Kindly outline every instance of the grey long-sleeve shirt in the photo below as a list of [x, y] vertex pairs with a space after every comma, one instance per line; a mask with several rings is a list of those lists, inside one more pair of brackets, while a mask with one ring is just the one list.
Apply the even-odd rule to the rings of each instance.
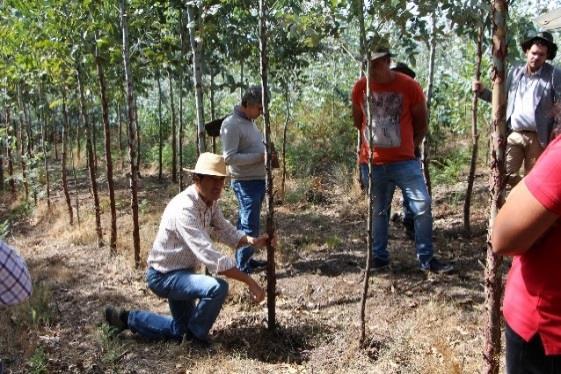
[[242, 180], [258, 180], [265, 179], [265, 164], [264, 160], [265, 148], [262, 135], [254, 122], [248, 119], [239, 111], [239, 107], [234, 107], [234, 113], [225, 119], [222, 125], [220, 134], [223, 147], [223, 156], [233, 179]]

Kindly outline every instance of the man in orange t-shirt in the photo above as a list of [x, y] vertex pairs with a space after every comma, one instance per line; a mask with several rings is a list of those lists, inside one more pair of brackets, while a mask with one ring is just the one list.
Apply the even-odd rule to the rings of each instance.
[[379, 49], [369, 54], [370, 62], [369, 74], [371, 97], [370, 107], [371, 123], [367, 124], [367, 80], [365, 76], [355, 83], [352, 93], [353, 115], [355, 128], [363, 130], [363, 139], [370, 143], [370, 133], [373, 139], [372, 166], [373, 187], [371, 192], [374, 198], [372, 230], [373, 234], [373, 266], [376, 270], [389, 266], [389, 254], [387, 250], [388, 236], [388, 219], [387, 214], [395, 186], [399, 187], [407, 197], [409, 208], [413, 213], [415, 228], [415, 244], [420, 267], [422, 271], [447, 272], [453, 270], [452, 265], [440, 261], [433, 256], [431, 199], [426, 186], [420, 163], [415, 156], [415, 148], [420, 145], [427, 131], [427, 112], [424, 94], [419, 84], [408, 76], [390, 69], [391, 55], [388, 49]]

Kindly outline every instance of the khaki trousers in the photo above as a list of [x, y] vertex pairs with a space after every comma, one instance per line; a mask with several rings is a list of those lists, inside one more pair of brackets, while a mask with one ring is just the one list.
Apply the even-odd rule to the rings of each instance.
[[523, 178], [519, 174], [522, 164], [524, 164], [524, 175], [528, 174], [543, 151], [543, 149], [538, 140], [536, 132], [526, 131], [514, 131], [507, 137], [506, 158], [505, 168], [506, 170], [507, 182], [512, 188]]

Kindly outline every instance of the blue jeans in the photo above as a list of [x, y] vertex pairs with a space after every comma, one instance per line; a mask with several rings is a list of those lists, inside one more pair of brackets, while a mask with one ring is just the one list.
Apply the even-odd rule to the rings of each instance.
[[[369, 165], [366, 163], [360, 163], [359, 166], [360, 178], [361, 188], [366, 191], [368, 190], [369, 186], [369, 182], [368, 178], [369, 172]], [[406, 226], [408, 222], [414, 222], [414, 217], [413, 213], [409, 208], [409, 203], [407, 195], [402, 191], [403, 201], [403, 211], [404, 223]], [[390, 204], [393, 197], [394, 189], [387, 192], [391, 194], [390, 200]], [[391, 209], [388, 207], [388, 219], [390, 214]]]
[[[265, 196], [265, 180], [232, 180], [231, 185], [239, 204], [239, 214], [237, 224], [237, 228], [249, 235], [255, 237], [259, 236], [261, 206]], [[250, 246], [239, 248], [236, 252], [236, 259], [238, 268], [242, 271], [247, 272], [251, 272], [250, 260], [256, 250]]]
[[431, 199], [426, 186], [419, 160], [409, 160], [379, 165], [374, 165], [372, 176], [373, 180], [373, 188], [372, 192], [374, 201], [372, 226], [373, 234], [373, 256], [384, 261], [389, 261], [389, 254], [387, 250], [388, 236], [388, 209], [396, 186], [400, 188], [406, 200], [406, 204], [413, 215], [415, 231], [415, 241], [417, 257], [422, 264], [431, 260], [433, 255], [432, 236], [432, 222]]
[[146, 278], [149, 287], [156, 295], [168, 299], [169, 306], [172, 316], [163, 316], [152, 312], [137, 310], [130, 311], [128, 318], [128, 323], [130, 330], [150, 339], [171, 339], [180, 341], [185, 333], [190, 333], [201, 340], [205, 340], [221, 309], [228, 292], [228, 283], [222, 279], [195, 273], [190, 270], [183, 269], [164, 273], [159, 272], [150, 267], [147, 271]]

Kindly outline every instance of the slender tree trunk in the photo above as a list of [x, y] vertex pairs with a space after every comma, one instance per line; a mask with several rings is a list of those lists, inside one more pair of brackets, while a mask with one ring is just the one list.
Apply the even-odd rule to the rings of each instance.
[[239, 61], [240, 67], [240, 93], [239, 91], [240, 97], [240, 102], [241, 102], [244, 92], [245, 83], [244, 82], [244, 61], [243, 59]]
[[121, 162], [124, 157], [124, 151], [122, 139], [122, 120], [121, 111], [120, 100], [116, 100], [116, 108], [118, 124], [118, 137], [119, 149], [119, 153], [121, 160]]
[[[359, 36], [360, 54], [363, 58], [360, 67], [360, 77], [364, 76], [366, 67], [367, 45], [366, 32], [364, 14], [364, 0], [354, 0], [354, 7], [359, 23]], [[362, 138], [361, 131], [357, 131], [356, 149], [356, 153], [357, 161], [355, 171], [355, 180], [358, 180], [360, 186], [361, 182], [360, 178], [360, 165], [358, 161], [360, 156], [360, 152], [362, 145]]]
[[[472, 150], [468, 180], [467, 189], [464, 204], [464, 230], [468, 236], [471, 234], [470, 216], [470, 210], [472, 193], [475, 176], [478, 152], [478, 144], [479, 136], [477, 123], [478, 105], [478, 98], [476, 93], [473, 93], [472, 102]], [[482, 44], [484, 25], [482, 24], [479, 29], [477, 44], [477, 52], [475, 70], [475, 79], [480, 81], [481, 72], [482, 50]]]
[[111, 219], [110, 252], [112, 255], [116, 254], [117, 238], [117, 221], [113, 175], [113, 167], [111, 149], [111, 140], [108, 103], [107, 104], [106, 86], [104, 72], [101, 59], [97, 46], [95, 49], [95, 61], [98, 75], [100, 98], [102, 106], [102, 115], [104, 130], [104, 139], [106, 163], [106, 168], [110, 205]]
[[[43, 121], [40, 121], [41, 131], [41, 145], [43, 153], [46, 183], [47, 206], [49, 210], [51, 206], [50, 191], [50, 183], [49, 166], [47, 148], [47, 140], [46, 142], [48, 123], [47, 125], [48, 117], [48, 111], [46, 103], [47, 101], [45, 97], [45, 106], [43, 112]], [[41, 99], [43, 97], [41, 91], [39, 95]]]
[[32, 126], [32, 122], [27, 103], [28, 98], [22, 100], [22, 106], [25, 122], [25, 127], [27, 135], [27, 155], [30, 161], [33, 156], [34, 142]]
[[62, 150], [61, 173], [62, 186], [65, 199], [69, 216], [69, 221], [70, 225], [73, 225], [73, 212], [70, 195], [68, 187], [67, 174], [67, 158], [68, 136], [69, 122], [67, 109], [66, 104], [66, 87], [62, 88], [63, 107], [62, 105], [63, 115], [62, 138]]
[[137, 143], [136, 154], [137, 156], [136, 167], [139, 178], [141, 178], [142, 177], [141, 172], [142, 161], [141, 144], [141, 130], [138, 118], [138, 111], [137, 98], [138, 97], [134, 96], [134, 109], [135, 113], [134, 117], [135, 121], [136, 137]]
[[[262, 98], [263, 114], [265, 125], [266, 159], [266, 176], [267, 210], [266, 229], [270, 238], [274, 238], [274, 194], [272, 168], [272, 151], [271, 146], [272, 142], [268, 104], [269, 100], [268, 93], [268, 82], [267, 27], [268, 10], [266, 0], [259, 0], [260, 56], [260, 67], [262, 90]], [[269, 241], [267, 248], [267, 296], [268, 318], [268, 329], [273, 331], [276, 327], [276, 313], [275, 309], [276, 301], [276, 281], [275, 258], [275, 250]]]
[[163, 136], [162, 113], [162, 92], [160, 78], [160, 72], [158, 69], [157, 74], [158, 100], [158, 126], [159, 136], [158, 159], [159, 171], [158, 176], [159, 180], [162, 180], [163, 172]]
[[200, 154], [206, 151], [206, 143], [204, 123], [204, 108], [203, 99], [202, 76], [200, 45], [196, 40], [196, 31], [195, 26], [197, 23], [192, 6], [188, 5], [187, 7], [188, 23], [191, 48], [193, 55], [193, 77], [195, 92], [195, 98], [197, 118], [197, 153]]
[[97, 243], [99, 248], [104, 247], [101, 223], [101, 209], [99, 201], [97, 181], [96, 178], [96, 169], [94, 157], [94, 151], [92, 139], [92, 128], [89, 123], [86, 107], [85, 97], [82, 77], [81, 66], [77, 65], [76, 69], [78, 86], [79, 91], [80, 111], [80, 115], [83, 125], [86, 130], [86, 148], [90, 181], [91, 185], [91, 190], [94, 202], [95, 219], [96, 225]]
[[290, 101], [290, 95], [289, 84], [287, 81], [285, 84], [284, 91], [286, 107], [286, 118], [285, 123], [283, 129], [282, 156], [282, 166], [281, 189], [281, 194], [283, 201], [285, 196], [286, 172], [286, 148], [288, 127], [290, 120], [290, 115], [291, 117], [290, 110], [291, 106]]
[[27, 164], [25, 152], [24, 130], [25, 126], [25, 122], [23, 112], [23, 102], [20, 85], [18, 85], [17, 94], [18, 92], [19, 120], [20, 124], [18, 128], [18, 146], [20, 154], [21, 167], [22, 177], [24, 188], [25, 202], [29, 201], [29, 185], [26, 168], [27, 168]]
[[96, 130], [97, 117], [92, 114], [85, 114], [90, 117], [88, 123], [90, 123], [91, 129], [92, 142], [93, 156], [94, 166], [97, 174], [98, 167], [97, 146], [97, 128]]
[[[211, 120], [215, 120], [216, 118], [215, 109], [215, 95], [214, 88], [215, 90], [214, 79], [215, 75], [211, 71], [210, 78], [210, 100], [211, 116]], [[212, 152], [216, 154], [216, 137], [212, 136]]]
[[492, 145], [490, 187], [491, 193], [491, 209], [489, 221], [487, 240], [487, 262], [485, 272], [486, 313], [483, 373], [488, 374], [498, 374], [500, 367], [501, 339], [500, 314], [500, 303], [502, 292], [502, 279], [500, 268], [502, 257], [495, 255], [492, 250], [491, 239], [491, 231], [496, 216], [505, 199], [505, 156], [506, 134], [506, 99], [505, 78], [506, 74], [507, 34], [506, 24], [508, 15], [508, 2], [504, 0], [494, 0], [492, 17], [493, 21], [493, 68], [492, 115], [493, 141]]
[[[71, 152], [70, 154], [72, 170], [74, 183], [74, 192], [76, 212], [76, 219], [79, 227], [81, 222], [80, 217], [80, 206], [79, 195], [78, 182], [74, 152], [74, 148], [72, 145], [70, 148]], [[79, 128], [79, 122], [76, 121], [75, 132], [78, 132]], [[76, 135], [76, 141], [78, 142], [79, 137]]]
[[6, 125], [7, 137], [8, 139], [6, 143], [7, 147], [8, 171], [10, 180], [9, 185], [10, 183], [10, 190], [12, 195], [16, 196], [16, 188], [14, 172], [12, 147], [13, 145], [13, 133], [10, 109], [7, 106], [6, 111]]
[[183, 117], [183, 72], [180, 68], [179, 89], [179, 129], [177, 138], [178, 142], [178, 148], [179, 168], [178, 166], [179, 174], [179, 190], [180, 192], [184, 189], [182, 167], [183, 169], [183, 145], [182, 138], [184, 126]]
[[172, 74], [171, 69], [168, 72], [169, 85], [170, 95], [171, 121], [172, 126], [171, 130], [172, 136], [172, 182], [177, 184], [177, 137], [176, 139], [177, 132], [176, 119], [174, 98]]
[[81, 131], [79, 121], [76, 126], [75, 133], [76, 148], [76, 157], [77, 161], [80, 161], [81, 159], [81, 140], [80, 133]]
[[179, 191], [184, 190], [183, 171], [183, 136], [184, 128], [183, 107], [185, 71], [185, 63], [184, 62], [188, 60], [187, 55], [187, 44], [186, 39], [187, 39], [185, 23], [188, 22], [186, 13], [182, 10], [180, 13], [180, 39], [182, 62], [179, 67], [179, 73], [180, 77], [179, 84], [179, 127], [178, 142], [179, 164]]
[[428, 125], [427, 133], [422, 143], [422, 151], [421, 153], [423, 169], [429, 195], [432, 195], [432, 186], [430, 174], [430, 161], [431, 157], [430, 152], [431, 142], [430, 125], [434, 80], [435, 61], [436, 49], [436, 37], [437, 33], [436, 28], [436, 16], [432, 15], [432, 32], [430, 44], [429, 71], [427, 94], [427, 127]]
[[133, 222], [133, 232], [134, 254], [135, 267], [140, 268], [140, 246], [139, 227], [138, 204], [137, 188], [138, 180], [138, 174], [136, 162], [137, 160], [135, 147], [137, 146], [136, 137], [135, 117], [136, 113], [135, 107], [133, 79], [131, 73], [129, 57], [128, 22], [128, 14], [126, 11], [126, 0], [120, 0], [120, 15], [122, 31], [122, 51], [127, 92], [128, 118], [129, 137], [130, 173], [131, 207]]
[[366, 333], [365, 328], [365, 316], [366, 302], [368, 294], [370, 272], [371, 266], [373, 231], [372, 227], [373, 221], [374, 196], [371, 192], [373, 189], [373, 180], [372, 176], [374, 167], [373, 160], [374, 148], [371, 121], [371, 111], [370, 104], [372, 100], [372, 96], [370, 84], [370, 59], [367, 58], [366, 88], [367, 104], [366, 103], [367, 126], [369, 134], [369, 183], [368, 188], [369, 206], [367, 224], [367, 236], [366, 261], [362, 295], [361, 299], [360, 316], [360, 341], [361, 345], [365, 344]]

